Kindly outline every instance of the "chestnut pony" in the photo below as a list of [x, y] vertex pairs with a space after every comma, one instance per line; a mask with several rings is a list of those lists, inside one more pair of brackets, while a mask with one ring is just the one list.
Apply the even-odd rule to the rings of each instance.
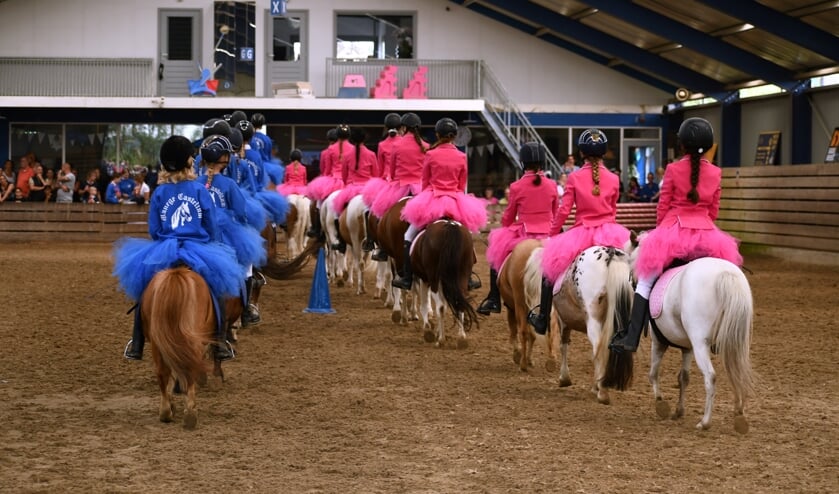
[[[213, 339], [216, 323], [216, 316], [209, 287], [201, 276], [186, 267], [177, 267], [160, 271], [152, 279], [142, 295], [141, 304], [141, 320], [146, 337], [150, 344], [161, 395], [159, 417], [162, 422], [172, 422], [174, 414], [173, 390], [177, 381], [186, 395], [186, 408], [184, 414], [184, 428], [190, 430], [197, 426], [197, 415], [195, 402], [196, 384], [205, 377], [210, 368], [209, 362], [206, 358], [208, 345]], [[214, 370], [216, 375], [223, 376], [220, 362], [216, 361]]]

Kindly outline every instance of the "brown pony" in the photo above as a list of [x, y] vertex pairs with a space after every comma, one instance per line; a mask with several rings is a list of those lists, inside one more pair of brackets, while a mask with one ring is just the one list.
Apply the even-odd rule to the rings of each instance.
[[[390, 257], [390, 274], [401, 271], [404, 264], [404, 235], [408, 228], [408, 223], [401, 219], [401, 212], [409, 198], [404, 197], [391, 207], [378, 222], [377, 229], [377, 237], [380, 248]], [[409, 310], [407, 304], [403, 304], [403, 295], [401, 290], [391, 287], [389, 280], [384, 287], [393, 298], [392, 321], [396, 323], [406, 324], [409, 320], [417, 320], [416, 311], [409, 315]], [[381, 281], [377, 276], [377, 285]]]
[[[460, 223], [445, 219], [431, 223], [415, 240], [411, 256], [411, 266], [415, 276], [419, 281], [420, 303], [420, 311], [425, 331], [424, 337], [427, 342], [435, 342], [439, 348], [445, 340], [443, 320], [446, 306], [450, 309], [455, 319], [458, 331], [458, 348], [468, 347], [465, 331], [478, 322], [476, 313], [468, 296], [468, 284], [475, 261], [472, 234]], [[429, 296], [434, 306], [437, 328], [436, 333], [431, 331], [428, 314], [430, 305]]]
[[[510, 340], [513, 350], [513, 361], [520, 366], [521, 371], [526, 372], [528, 368], [533, 366], [532, 353], [536, 335], [527, 322], [527, 316], [530, 309], [539, 303], [540, 289], [539, 285], [533, 286], [525, 282], [525, 274], [528, 261], [533, 252], [542, 246], [542, 242], [534, 239], [527, 239], [518, 244], [504, 262], [498, 275], [498, 287], [503, 303], [507, 310], [507, 323], [510, 333]], [[551, 310], [551, 334], [556, 334], [556, 327], [555, 311]], [[556, 361], [553, 357], [546, 362], [546, 368], [552, 372], [556, 367]]]
[[[159, 417], [162, 422], [172, 422], [174, 414], [173, 390], [177, 381], [186, 393], [186, 408], [184, 414], [184, 429], [193, 430], [197, 424], [197, 415], [195, 403], [196, 385], [209, 371], [209, 362], [205, 359], [208, 344], [212, 341], [216, 324], [216, 316], [209, 287], [201, 276], [186, 267], [177, 267], [158, 272], [152, 279], [143, 294], [141, 302], [141, 319], [145, 335], [150, 343], [161, 395]], [[223, 376], [220, 362], [215, 361], [215, 374]]]

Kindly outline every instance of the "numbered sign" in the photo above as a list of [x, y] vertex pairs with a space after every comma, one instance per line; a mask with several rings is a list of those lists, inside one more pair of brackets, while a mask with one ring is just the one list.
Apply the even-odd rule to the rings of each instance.
[[239, 51], [239, 60], [245, 62], [254, 62], [254, 47], [241, 47]]

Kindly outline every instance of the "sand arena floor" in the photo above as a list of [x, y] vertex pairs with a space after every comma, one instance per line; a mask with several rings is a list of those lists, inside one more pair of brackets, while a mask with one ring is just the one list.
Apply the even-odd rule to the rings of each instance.
[[[589, 341], [575, 332], [570, 353], [573, 386], [559, 389], [557, 376], [543, 369], [546, 355], [541, 345], [534, 353], [535, 368], [523, 374], [512, 361], [503, 314], [481, 319], [481, 327], [469, 333], [469, 348], [459, 351], [452, 345], [439, 349], [423, 342], [419, 325], [395, 326], [381, 300], [373, 300], [371, 275], [367, 295], [356, 296], [352, 287], [330, 287], [333, 315], [305, 314], [315, 262], [289, 281], [271, 281], [262, 295], [263, 324], [241, 332], [239, 359], [225, 364], [227, 381], [212, 381], [198, 392], [199, 424], [194, 432], [157, 421], [158, 394], [148, 347], [144, 362], [126, 362], [120, 354], [130, 334], [129, 302], [117, 289], [111, 272], [110, 244], [0, 244], [4, 300], [0, 325], [0, 491], [5, 492], [617, 492], [773, 492], [822, 493], [839, 491], [839, 328], [839, 268], [795, 264], [771, 257], [746, 257], [757, 310], [751, 357], [758, 377], [757, 395], [746, 406], [751, 430], [746, 436], [734, 433], [730, 387], [720, 363], [715, 359], [719, 383], [712, 429], [696, 432], [704, 401], [701, 374], [693, 364], [685, 418], [677, 421], [658, 419], [647, 379], [649, 340], [639, 352], [636, 382], [630, 391], [612, 394], [612, 405], [599, 405], [590, 391], [591, 370]], [[669, 351], [662, 374], [666, 395], [674, 404], [678, 352]], [[487, 267], [479, 244], [479, 271], [486, 282]], [[487, 286], [474, 294], [476, 303], [486, 294]]]

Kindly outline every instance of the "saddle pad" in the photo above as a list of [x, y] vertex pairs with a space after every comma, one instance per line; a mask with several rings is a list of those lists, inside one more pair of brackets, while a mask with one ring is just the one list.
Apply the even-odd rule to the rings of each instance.
[[[412, 254], [417, 244], [419, 239], [426, 233], [426, 229], [424, 227], [417, 235], [413, 241], [410, 248], [409, 254]], [[447, 219], [439, 219], [432, 222], [432, 224], [439, 223], [451, 223], [461, 227], [461, 223], [453, 220]]]
[[683, 265], [668, 270], [663, 273], [655, 283], [650, 294], [649, 307], [651, 318], [656, 319], [662, 314], [664, 295], [669, 284], [675, 276], [688, 266], [687, 265]]

